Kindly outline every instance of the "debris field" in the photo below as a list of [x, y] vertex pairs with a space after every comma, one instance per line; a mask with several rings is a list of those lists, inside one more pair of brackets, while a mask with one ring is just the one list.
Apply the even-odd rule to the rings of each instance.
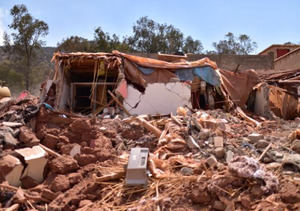
[[[42, 103], [28, 92], [15, 99], [1, 100], [0, 111], [0, 209], [6, 210], [156, 210], [300, 210], [300, 117], [293, 120], [285, 120], [278, 118], [267, 120], [252, 114], [247, 114], [259, 124], [242, 117], [236, 110], [228, 109], [196, 110], [178, 106], [176, 114], [160, 116], [149, 115], [127, 116], [117, 115], [113, 118], [99, 118], [54, 110], [48, 104]], [[141, 186], [127, 186], [124, 181], [130, 150], [134, 147], [144, 147], [149, 149], [148, 168], [148, 184]]]

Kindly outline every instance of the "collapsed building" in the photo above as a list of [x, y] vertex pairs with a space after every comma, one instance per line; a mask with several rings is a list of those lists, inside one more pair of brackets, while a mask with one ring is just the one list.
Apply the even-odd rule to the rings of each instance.
[[[195, 61], [187, 61], [181, 56], [163, 55], [168, 61], [146, 58], [117, 52], [109, 53], [56, 53], [52, 60], [55, 64], [55, 71], [52, 78], [43, 84], [40, 99], [23, 91], [18, 98], [7, 97], [0, 100], [0, 209], [19, 210], [78, 210], [85, 211], [98, 209], [109, 210], [273, 210], [300, 210], [300, 135], [299, 102], [299, 71], [295, 70], [280, 72], [247, 70], [234, 72], [219, 69], [214, 62], [206, 58]], [[134, 151], [141, 154], [130, 154]]]
[[[219, 69], [215, 63], [207, 58], [194, 61], [187, 61], [179, 56], [165, 55], [168, 61], [172, 57], [172, 62], [136, 56], [122, 53], [116, 51], [112, 53], [56, 53], [52, 60], [55, 64], [55, 72], [53, 80], [48, 81], [45, 87], [43, 98], [56, 109], [87, 114], [91, 113], [96, 114], [103, 113], [116, 113], [122, 111], [129, 115], [149, 114], [156, 115], [164, 115], [176, 112], [177, 107], [184, 106], [194, 109], [208, 109], [238, 106], [243, 109], [251, 110], [260, 115], [271, 118], [270, 111], [283, 118], [290, 119], [299, 115], [297, 105], [299, 96], [297, 92], [299, 81], [278, 82], [288, 86], [283, 89], [277, 89], [274, 93], [274, 80], [261, 77], [253, 70], [246, 70], [239, 72], [235, 72]], [[268, 84], [263, 98], [258, 92], [261, 82], [269, 83]], [[283, 93], [288, 97], [290, 103], [288, 107], [284, 104], [285, 100], [278, 100]], [[294, 71], [295, 78], [299, 75], [299, 71]], [[285, 110], [291, 111], [288, 115]], [[289, 87], [293, 87], [291, 92]], [[270, 98], [272, 106], [270, 106]]]

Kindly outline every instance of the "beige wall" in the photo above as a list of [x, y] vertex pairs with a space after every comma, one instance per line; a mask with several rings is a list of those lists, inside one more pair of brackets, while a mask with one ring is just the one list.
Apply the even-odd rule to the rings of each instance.
[[274, 69], [278, 70], [283, 69], [295, 69], [300, 68], [300, 50], [298, 50], [291, 54], [290, 54], [283, 58], [279, 60], [274, 62]]
[[290, 52], [294, 50], [300, 46], [292, 46], [284, 45], [286, 46], [282, 45], [284, 46], [273, 46], [269, 49], [266, 51], [262, 53], [259, 54], [262, 55], [268, 55], [272, 54], [274, 55], [274, 59], [278, 58], [277, 57], [277, 49], [289, 49], [290, 51]]

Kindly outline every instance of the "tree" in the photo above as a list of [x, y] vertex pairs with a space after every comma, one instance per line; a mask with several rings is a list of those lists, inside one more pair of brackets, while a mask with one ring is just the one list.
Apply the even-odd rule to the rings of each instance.
[[[29, 13], [25, 5], [21, 4], [22, 5], [16, 5], [11, 9], [10, 13], [13, 18], [12, 24], [9, 25], [9, 28], [13, 29], [14, 31], [11, 35], [13, 39], [13, 43], [11, 46], [14, 52], [16, 52], [22, 59], [25, 65], [24, 71], [23, 72], [25, 80], [25, 87], [28, 91], [30, 86], [30, 81], [31, 67], [32, 61], [35, 56], [35, 50], [39, 49], [44, 43], [44, 42], [40, 40], [40, 37], [46, 36], [48, 33], [48, 25], [44, 22], [40, 20], [33, 18]], [[6, 43], [7, 46], [11, 44]]]
[[62, 40], [61, 42], [57, 44], [57, 48], [59, 51], [68, 52], [94, 52], [95, 50], [95, 46], [94, 42], [78, 36], [72, 36]]
[[186, 53], [201, 53], [203, 49], [203, 47], [200, 41], [199, 40], [195, 40], [190, 36], [188, 36], [185, 40], [183, 50]]
[[147, 53], [155, 53], [159, 52], [166, 53], [175, 53], [183, 50], [188, 53], [197, 53], [201, 52], [202, 48], [202, 43], [198, 40], [193, 40], [189, 35], [185, 40], [183, 33], [172, 25], [162, 24], [156, 22], [152, 20], [147, 17], [141, 17], [136, 23], [133, 27], [133, 35], [127, 38], [127, 42], [129, 46], [133, 51]]
[[245, 55], [249, 54], [254, 51], [257, 47], [257, 46], [256, 42], [253, 42], [249, 36], [244, 34], [242, 34], [238, 37], [235, 37], [233, 33], [230, 32], [225, 35], [226, 40], [220, 40], [218, 43], [214, 42], [213, 45], [216, 50], [216, 53], [219, 54], [232, 54]]
[[102, 27], [99, 27], [95, 29], [94, 37], [95, 47], [97, 51], [102, 52], [111, 52], [114, 50], [124, 51], [128, 51], [130, 50], [129, 47], [125, 41], [125, 39], [122, 40], [124, 41], [120, 41], [119, 37], [115, 34], [114, 33], [111, 37], [109, 34], [110, 33], [105, 32], [100, 28]]

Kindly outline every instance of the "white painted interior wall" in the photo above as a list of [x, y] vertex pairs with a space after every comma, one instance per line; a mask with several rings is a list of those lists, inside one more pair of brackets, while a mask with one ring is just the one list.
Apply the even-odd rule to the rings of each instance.
[[[168, 83], [157, 83], [149, 84], [146, 88], [145, 93], [143, 94], [129, 84], [128, 89], [128, 96], [123, 102], [125, 108], [133, 115], [148, 114], [156, 115], [157, 114], [163, 115], [172, 113], [175, 114], [178, 107], [186, 105], [191, 106], [191, 92], [190, 85], [180, 82], [172, 82]], [[138, 102], [138, 106], [136, 108], [132, 108], [137, 104]]]

